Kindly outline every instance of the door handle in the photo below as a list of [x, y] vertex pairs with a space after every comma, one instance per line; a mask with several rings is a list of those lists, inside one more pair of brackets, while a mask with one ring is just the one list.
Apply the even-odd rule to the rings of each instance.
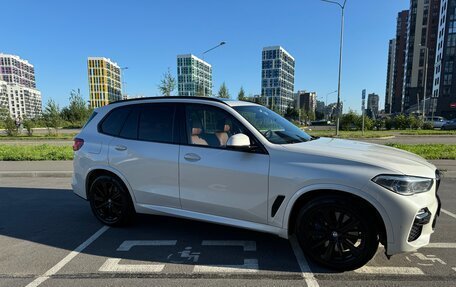
[[115, 146], [115, 149], [119, 151], [123, 151], [127, 150], [127, 147], [123, 145], [119, 145]]
[[192, 153], [187, 153], [189, 154], [185, 154], [184, 157], [185, 160], [193, 162], [199, 161], [202, 158], [196, 154]]

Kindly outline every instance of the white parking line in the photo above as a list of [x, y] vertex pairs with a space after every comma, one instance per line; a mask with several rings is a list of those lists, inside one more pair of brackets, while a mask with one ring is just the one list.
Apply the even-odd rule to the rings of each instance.
[[310, 269], [309, 265], [294, 235], [293, 234], [290, 238], [290, 243], [294, 252], [295, 256], [297, 260], [302, 273], [302, 277], [304, 278], [306, 283], [308, 287], [319, 287], [319, 285], [312, 272]]
[[117, 258], [108, 258], [105, 262], [99, 269], [99, 271], [106, 272], [132, 273], [155, 273], [160, 272], [164, 269], [165, 265], [163, 264], [123, 264], [125, 265], [119, 264], [121, 259]]
[[246, 251], [256, 251], [256, 243], [255, 241], [251, 241], [231, 240], [203, 240], [202, 243], [203, 246], [243, 246], [243, 250]]
[[441, 209], [441, 213], [442, 212], [454, 218], [455, 220], [456, 218], [456, 214], [453, 213], [444, 209]]
[[195, 265], [193, 271], [195, 273], [250, 273], [257, 272], [259, 271], [258, 264], [258, 260], [256, 259], [244, 259], [244, 264], [242, 265]]
[[134, 246], [172, 246], [176, 245], [177, 241], [178, 240], [125, 240], [117, 249], [117, 251], [128, 251]]
[[423, 247], [424, 248], [456, 248], [456, 243], [429, 243], [429, 244]]
[[364, 266], [360, 268], [353, 271], [362, 274], [367, 274], [388, 275], [424, 275], [423, 271], [419, 268], [415, 267], [378, 267]]
[[51, 276], [55, 274], [68, 263], [88, 246], [92, 243], [106, 231], [109, 229], [109, 226], [103, 226], [95, 233], [75, 249], [71, 252], [59, 262], [42, 275], [37, 278], [25, 287], [36, 287], [45, 281]]

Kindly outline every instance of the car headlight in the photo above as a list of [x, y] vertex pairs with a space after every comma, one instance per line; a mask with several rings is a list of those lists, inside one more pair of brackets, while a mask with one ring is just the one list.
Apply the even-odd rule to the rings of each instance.
[[418, 193], [427, 192], [432, 188], [433, 184], [433, 179], [429, 178], [409, 176], [403, 175], [378, 175], [371, 180], [376, 183], [385, 188], [397, 193], [404, 195], [412, 195]]

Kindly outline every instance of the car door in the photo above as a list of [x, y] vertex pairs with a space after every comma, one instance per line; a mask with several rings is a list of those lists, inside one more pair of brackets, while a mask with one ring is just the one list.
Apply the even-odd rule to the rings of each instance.
[[186, 210], [207, 214], [254, 222], [267, 224], [268, 177], [269, 167], [269, 156], [264, 148], [260, 148], [255, 151], [238, 151], [226, 147], [226, 140], [234, 134], [242, 132], [250, 137], [252, 143], [259, 144], [254, 137], [231, 115], [226, 111], [214, 106], [199, 104], [186, 104], [182, 113], [185, 118], [182, 122], [184, 134], [183, 143], [180, 147], [179, 167], [180, 181], [180, 193], [182, 208]]
[[178, 157], [179, 149], [177, 128], [175, 118], [176, 105], [167, 103], [150, 103], [138, 105], [131, 105], [128, 115], [118, 135], [113, 138], [109, 147], [109, 164], [121, 173], [127, 180], [133, 191], [137, 204], [156, 205], [176, 208], [180, 208], [178, 180]]

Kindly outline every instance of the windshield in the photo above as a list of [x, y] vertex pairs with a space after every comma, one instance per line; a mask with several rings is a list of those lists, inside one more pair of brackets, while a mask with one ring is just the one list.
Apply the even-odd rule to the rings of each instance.
[[312, 137], [279, 115], [264, 107], [260, 106], [255, 106], [237, 106], [233, 108], [251, 124], [270, 142], [276, 144], [287, 144], [305, 142], [313, 139]]

